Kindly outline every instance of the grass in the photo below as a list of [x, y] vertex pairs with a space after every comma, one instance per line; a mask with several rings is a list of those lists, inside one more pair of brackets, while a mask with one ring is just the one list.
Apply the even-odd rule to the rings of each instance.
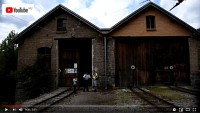
[[130, 104], [132, 103], [133, 95], [133, 93], [132, 92], [128, 92], [120, 90], [121, 91], [117, 91], [115, 101], [116, 105], [117, 104], [125, 105]]
[[150, 92], [154, 94], [159, 95], [164, 98], [166, 99], [173, 100], [179, 100], [186, 99], [186, 97], [175, 91], [173, 91], [169, 89], [166, 87], [150, 87], [148, 88], [147, 88]]
[[98, 104], [103, 105], [126, 105], [131, 103], [132, 102], [133, 94], [130, 92], [125, 92], [121, 90], [116, 90], [111, 93], [114, 93], [114, 97], [113, 94], [111, 98], [110, 96], [108, 97], [105, 96], [105, 99], [98, 101]]

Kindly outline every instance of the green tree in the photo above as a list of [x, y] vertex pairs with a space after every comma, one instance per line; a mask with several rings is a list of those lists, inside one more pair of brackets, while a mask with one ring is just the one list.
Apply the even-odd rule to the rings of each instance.
[[8, 38], [4, 39], [0, 45], [0, 76], [6, 76], [10, 75], [11, 72], [16, 70], [17, 68], [17, 45], [12, 43], [11, 41], [16, 35], [17, 34], [13, 31], [11, 31], [7, 37]]
[[16, 72], [17, 81], [20, 82], [23, 89], [23, 94], [19, 96], [21, 96], [21, 100], [24, 100], [33, 98], [37, 97], [41, 94], [48, 92], [53, 89], [53, 81], [52, 76], [50, 70], [46, 67], [44, 66], [45, 62], [46, 56], [38, 56], [35, 62], [32, 66], [27, 66], [23, 69]]
[[7, 38], [4, 39], [0, 45], [0, 89], [3, 91], [0, 94], [0, 104], [14, 104], [15, 100], [15, 95], [16, 81], [14, 76], [12, 76], [12, 72], [14, 72], [17, 68], [17, 45], [12, 43], [11, 40], [15, 37], [16, 33], [13, 31], [11, 31], [7, 37]]

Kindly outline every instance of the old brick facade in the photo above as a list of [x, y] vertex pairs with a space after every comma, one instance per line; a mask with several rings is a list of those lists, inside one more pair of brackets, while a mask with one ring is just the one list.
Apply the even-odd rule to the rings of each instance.
[[[36, 30], [30, 33], [30, 36], [28, 33], [25, 38], [19, 41], [18, 60], [18, 71], [27, 65], [32, 65], [36, 59], [37, 55], [37, 49], [42, 47], [46, 47], [51, 48], [51, 64], [52, 76], [55, 76], [55, 82], [59, 82], [56, 79], [59, 72], [58, 70], [59, 68], [59, 60], [58, 62], [59, 54], [59, 45], [58, 41], [60, 40], [67, 39], [74, 39], [72, 40], [81, 39], [87, 39], [92, 41], [92, 52], [93, 50], [92, 57], [93, 55], [92, 60], [93, 63], [92, 68], [98, 68], [98, 72], [101, 74], [104, 74], [104, 64], [103, 66], [104, 61], [103, 52], [104, 50], [103, 45], [103, 41], [102, 41], [100, 32], [98, 32], [98, 29], [96, 30], [92, 28], [86, 23], [82, 19], [75, 17], [71, 13], [70, 11], [64, 11], [62, 9], [58, 9], [60, 8], [64, 6], [57, 6], [58, 8], [57, 10], [48, 16], [53, 17], [40, 21], [44, 23], [45, 24], [41, 25], [34, 26]], [[56, 22], [57, 18], [66, 18], [67, 20], [67, 31], [65, 32], [60, 32], [56, 30], [57, 23]], [[57, 84], [58, 86], [58, 83], [54, 83]]]
[[[147, 38], [145, 39], [152, 38], [161, 38], [166, 39], [164, 38], [169, 38], [173, 39], [174, 38], [178, 38], [183, 41], [184, 37], [188, 39], [189, 51], [189, 57], [188, 61], [190, 66], [189, 67], [190, 72], [187, 74], [191, 75], [191, 78], [193, 78], [196, 74], [198, 70], [197, 57], [198, 59], [197, 52], [197, 44], [196, 46], [197, 41], [197, 37], [193, 34], [195, 32], [192, 32], [185, 27], [174, 19], [173, 15], [169, 17], [169, 14], [163, 13], [162, 14], [163, 10], [159, 9], [157, 5], [156, 7], [150, 5], [150, 6], [143, 8], [142, 8], [130, 15], [126, 18], [111, 28], [111, 32], [108, 33], [108, 49], [109, 53], [108, 54], [108, 62], [110, 73], [116, 77], [117, 73], [115, 72], [119, 71], [116, 68], [116, 51], [118, 51], [115, 44], [116, 40], [120, 38], [120, 39], [127, 40], [131, 38], [136, 40], [140, 38]], [[155, 16], [156, 28], [155, 30], [147, 30], [146, 27], [146, 16], [149, 16], [147, 15], [151, 15]], [[191, 83], [192, 82], [194, 81], [191, 79]]]
[[[198, 69], [197, 43], [196, 30], [155, 4], [151, 2], [144, 6], [135, 12], [128, 16], [117, 24], [111, 28], [106, 30], [100, 29], [75, 13], [61, 5], [59, 5], [41, 18], [34, 23], [22, 32], [12, 41], [19, 44], [18, 59], [18, 70], [22, 69], [25, 65], [32, 65], [36, 59], [37, 55], [37, 49], [43, 47], [47, 47], [51, 49], [51, 66], [52, 74], [55, 78], [55, 87], [59, 86], [59, 79], [60, 58], [61, 56], [59, 52], [60, 44], [62, 41], [71, 40], [86, 40], [91, 41], [91, 74], [95, 71], [99, 73], [102, 76], [106, 75], [108, 79], [108, 83], [112, 85], [116, 85], [116, 76], [117, 69], [116, 56], [118, 50], [116, 48], [116, 39], [136, 39], [140, 38], [156, 40], [158, 38], [168, 38], [170, 39], [177, 38], [181, 40], [187, 38], [188, 40], [188, 49], [189, 57], [186, 62], [189, 61], [189, 73], [197, 73]], [[146, 30], [146, 16], [151, 15], [155, 16], [156, 29], [152, 30]], [[57, 31], [57, 18], [65, 18], [67, 23], [66, 24], [66, 31], [63, 32]], [[147, 72], [138, 72], [141, 74]], [[81, 54], [79, 50], [77, 54]], [[150, 73], [146, 78], [150, 77]], [[106, 39], [106, 46], [105, 43], [105, 37]], [[77, 48], [80, 49], [81, 47]]]

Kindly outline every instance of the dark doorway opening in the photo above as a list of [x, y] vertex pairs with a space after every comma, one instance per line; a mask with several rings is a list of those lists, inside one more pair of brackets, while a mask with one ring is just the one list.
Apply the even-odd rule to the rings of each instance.
[[84, 73], [89, 72], [87, 73], [91, 74], [92, 57], [91, 52], [91, 39], [76, 39], [72, 40], [59, 40], [59, 69], [61, 70], [59, 78], [59, 86], [72, 86], [72, 80], [76, 75], [78, 79], [78, 84], [79, 86], [83, 86], [83, 77]]

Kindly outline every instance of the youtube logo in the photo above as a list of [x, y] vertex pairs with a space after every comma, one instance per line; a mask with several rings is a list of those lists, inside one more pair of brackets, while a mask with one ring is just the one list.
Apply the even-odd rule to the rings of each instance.
[[6, 7], [6, 13], [12, 13], [13, 12], [13, 8], [11, 7]]
[[2, 4], [2, 9], [1, 9], [2, 11], [2, 15], [32, 15], [34, 12], [34, 4]]

